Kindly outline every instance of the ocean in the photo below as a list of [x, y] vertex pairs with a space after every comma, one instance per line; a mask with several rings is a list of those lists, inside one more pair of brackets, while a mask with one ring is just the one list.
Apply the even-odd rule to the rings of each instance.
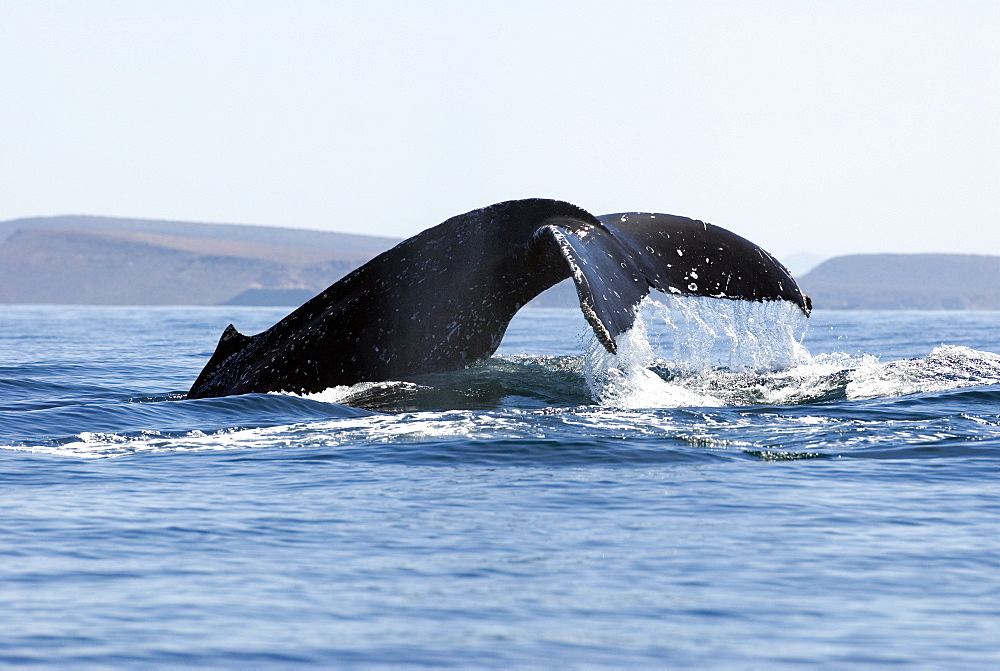
[[815, 311], [810, 320], [783, 306], [661, 297], [611, 356], [593, 341], [578, 310], [528, 309], [517, 315], [497, 356], [470, 369], [397, 383], [332, 389], [303, 397], [278, 393], [189, 401], [183, 397], [230, 321], [246, 334], [265, 329], [289, 311], [285, 308], [0, 306], [0, 666], [95, 668], [483, 667], [776, 668], [1000, 668], [1000, 312]]

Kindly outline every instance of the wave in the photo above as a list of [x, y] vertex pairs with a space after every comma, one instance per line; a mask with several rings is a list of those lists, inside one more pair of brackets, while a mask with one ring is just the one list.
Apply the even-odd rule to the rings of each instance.
[[306, 458], [400, 459], [434, 464], [456, 459], [529, 463], [543, 453], [556, 460], [612, 463], [741, 458], [773, 460], [826, 457], [843, 453], [893, 456], [942, 450], [955, 455], [955, 440], [967, 451], [994, 450], [1000, 437], [1000, 355], [957, 345], [940, 345], [922, 357], [885, 362], [870, 354], [809, 353], [801, 343], [807, 324], [797, 307], [779, 304], [662, 297], [644, 302], [636, 327], [622, 336], [615, 356], [591, 337], [578, 356], [504, 355], [461, 370], [384, 383], [365, 383], [307, 395], [267, 394], [188, 400], [179, 393], [139, 396], [102, 386], [89, 374], [64, 383], [54, 370], [43, 381], [6, 368], [0, 381], [0, 445], [18, 450], [88, 457], [119, 456], [150, 451], [296, 449]]
[[362, 409], [276, 394], [256, 394], [210, 399], [186, 400], [179, 394], [159, 397], [128, 398], [104, 401], [65, 402], [53, 405], [0, 410], [0, 445], [36, 451], [51, 451], [66, 454], [109, 456], [134, 451], [136, 439], [149, 444], [165, 441], [175, 445], [180, 440], [233, 433], [249, 428], [312, 422], [324, 419], [366, 416], [373, 413]]
[[[630, 466], [746, 459], [773, 461], [854, 457], [886, 459], [985, 457], [995, 461], [1000, 455], [1000, 385], [986, 385], [883, 399], [870, 399], [824, 404], [621, 409], [598, 405], [534, 408], [505, 407], [491, 410], [423, 411], [383, 414], [307, 399], [278, 395], [234, 397], [225, 405], [185, 409], [193, 414], [185, 421], [173, 415], [175, 409], [201, 405], [202, 401], [162, 401], [151, 403], [163, 412], [158, 421], [186, 425], [178, 428], [148, 428], [113, 431], [84, 431], [59, 439], [22, 441], [9, 447], [22, 451], [88, 458], [118, 457], [155, 452], [212, 451], [227, 459], [336, 460], [417, 465], [471, 464], [536, 466], [601, 464]], [[273, 412], [270, 418], [253, 414], [267, 407]], [[155, 416], [147, 426], [157, 426]]]

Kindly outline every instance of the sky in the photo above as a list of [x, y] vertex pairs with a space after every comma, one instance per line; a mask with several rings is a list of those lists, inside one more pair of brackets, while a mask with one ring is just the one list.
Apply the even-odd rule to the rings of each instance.
[[0, 5], [0, 218], [78, 214], [276, 225], [406, 237], [462, 212], [512, 198], [545, 197], [568, 200], [592, 212], [653, 211], [684, 215], [729, 228], [779, 256], [933, 252], [1000, 254], [1000, 1], [750, 2], [509, 0], [505, 2], [445, 1], [161, 0], [155, 3], [103, 0], [4, 0]]

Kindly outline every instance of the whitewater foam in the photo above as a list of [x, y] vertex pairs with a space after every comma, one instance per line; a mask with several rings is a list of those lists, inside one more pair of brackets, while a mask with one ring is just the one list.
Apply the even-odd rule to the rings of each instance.
[[941, 345], [933, 349], [927, 357], [907, 359], [880, 364], [872, 357], [851, 372], [846, 394], [850, 400], [897, 396], [916, 393], [945, 391], [970, 386], [1000, 383], [1000, 355], [955, 345]]
[[732, 390], [743, 386], [748, 376], [784, 370], [791, 366], [808, 364], [813, 361], [801, 343], [807, 324], [805, 316], [797, 306], [782, 301], [765, 303], [658, 294], [647, 297], [642, 303], [633, 327], [617, 339], [617, 354], [608, 353], [595, 337], [588, 343], [585, 355], [585, 377], [594, 400], [601, 404], [623, 409], [691, 406], [712, 407], [734, 404]]
[[797, 307], [784, 301], [763, 303], [658, 295], [644, 300], [632, 329], [618, 337], [618, 354], [609, 354], [595, 337], [590, 338], [584, 356], [584, 376], [595, 403], [619, 409], [683, 407], [714, 407], [726, 405], [788, 405], [840, 399], [855, 400], [949, 390], [968, 386], [1000, 383], [1000, 355], [952, 345], [937, 346], [928, 356], [884, 363], [871, 354], [824, 353], [813, 355], [801, 344], [809, 322]]

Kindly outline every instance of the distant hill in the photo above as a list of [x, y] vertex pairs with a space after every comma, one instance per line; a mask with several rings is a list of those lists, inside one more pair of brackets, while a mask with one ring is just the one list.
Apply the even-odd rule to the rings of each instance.
[[824, 262], [797, 280], [801, 289], [811, 297], [816, 308], [845, 309], [1000, 310], [1000, 256], [949, 254], [868, 254], [835, 257]]
[[105, 304], [216, 304], [228, 302], [249, 289], [298, 290], [314, 294], [398, 241], [392, 238], [269, 227], [87, 217], [51, 217], [0, 222], [0, 303]]
[[14, 231], [30, 229], [52, 229], [142, 232], [183, 237], [250, 242], [350, 252], [354, 252], [371, 257], [393, 246], [401, 240], [397, 238], [270, 226], [216, 223], [203, 223], [163, 220], [105, 217], [82, 215], [64, 215], [62, 216], [24, 218], [0, 222], [0, 243], [4, 242]]

